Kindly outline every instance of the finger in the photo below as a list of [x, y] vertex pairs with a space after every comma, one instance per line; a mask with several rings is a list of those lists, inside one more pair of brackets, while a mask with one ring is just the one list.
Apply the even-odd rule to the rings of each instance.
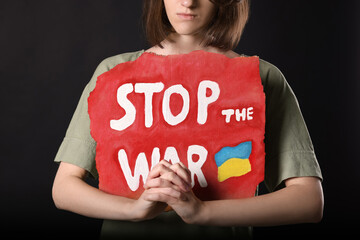
[[170, 169], [171, 165], [170, 163], [164, 160], [162, 160], [152, 168], [148, 175], [147, 180], [149, 180], [158, 177], [167, 172], [171, 172], [174, 171]]
[[191, 190], [191, 186], [186, 182], [179, 176], [174, 172], [168, 172], [163, 174], [162, 174], [160, 178], [162, 178], [166, 180], [179, 187], [182, 191], [187, 192]]
[[157, 164], [160, 164], [165, 165], [165, 166], [170, 168], [172, 164], [168, 161], [163, 159], [164, 160], [162, 160]]
[[149, 193], [145, 195], [144, 198], [147, 201], [158, 202], [162, 202], [167, 204], [171, 202], [172, 203], [178, 201], [177, 199], [167, 195], [160, 193]]
[[144, 199], [150, 201], [157, 201], [161, 202], [172, 203], [180, 200], [184, 201], [187, 200], [186, 196], [180, 191], [176, 191], [175, 189], [171, 188], [153, 188], [148, 190], [144, 196]]
[[178, 191], [182, 191], [181, 190], [180, 188], [169, 181], [163, 178], [155, 178], [146, 182], [146, 184], [144, 186], [145, 189], [156, 188], [173, 188]]
[[191, 171], [181, 162], [178, 163], [183, 167], [190, 177], [191, 177]]
[[190, 186], [191, 186], [191, 174], [189, 169], [181, 162], [174, 164], [169, 168], [172, 170], [179, 176]]

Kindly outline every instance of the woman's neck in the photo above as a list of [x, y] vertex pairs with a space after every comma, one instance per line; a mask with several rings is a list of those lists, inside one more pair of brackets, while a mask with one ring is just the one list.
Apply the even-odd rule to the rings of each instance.
[[171, 34], [167, 39], [163, 41], [162, 46], [163, 46], [165, 51], [169, 53], [168, 55], [177, 54], [186, 54], [196, 50], [206, 50], [204, 46], [202, 46], [201, 41], [202, 40], [193, 35], [187, 35]]
[[176, 34], [171, 34], [168, 38], [164, 40], [161, 44], [163, 48], [158, 47], [160, 46], [155, 46], [147, 50], [148, 52], [152, 52], [159, 55], [165, 55], [186, 54], [196, 50], [203, 50], [209, 52], [219, 53], [222, 54], [226, 54], [226, 51], [224, 51], [215, 47], [209, 46], [206, 47], [202, 45], [201, 40], [201, 39], [193, 35], [181, 35], [174, 33]]

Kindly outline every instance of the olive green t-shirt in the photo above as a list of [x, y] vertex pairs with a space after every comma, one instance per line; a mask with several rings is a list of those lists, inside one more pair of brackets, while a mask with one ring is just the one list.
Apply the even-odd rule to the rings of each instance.
[[[313, 176], [322, 179], [321, 171], [317, 161], [312, 143], [297, 100], [293, 92], [280, 70], [270, 63], [260, 59], [260, 74], [266, 98], [265, 156], [265, 184], [270, 192], [280, 187], [284, 180], [292, 177]], [[96, 143], [90, 134], [90, 121], [88, 113], [87, 99], [91, 91], [95, 88], [97, 77], [121, 63], [137, 59], [145, 50], [117, 55], [106, 59], [101, 62], [90, 81], [86, 86], [82, 94], [63, 141], [55, 158], [55, 162], [67, 162], [78, 166], [86, 170], [94, 177], [98, 177], [95, 161], [96, 149]], [[196, 226], [183, 223], [179, 217], [173, 212], [163, 214], [152, 220], [137, 223], [121, 221], [104, 221], [102, 232], [102, 236], [116, 235], [133, 237], [140, 236], [162, 236], [166, 237], [177, 236], [197, 236], [206, 237], [206, 236], [227, 238], [235, 235], [248, 236], [252, 235], [249, 228], [240, 228]]]

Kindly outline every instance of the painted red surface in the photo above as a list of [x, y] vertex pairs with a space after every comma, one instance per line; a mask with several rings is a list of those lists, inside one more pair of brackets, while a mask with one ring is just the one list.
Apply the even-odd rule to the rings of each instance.
[[[125, 152], [132, 176], [139, 153], [145, 154], [149, 169], [152, 165], [152, 155], [155, 148], [160, 154], [160, 159], [164, 158], [165, 151], [169, 146], [176, 150], [178, 157], [185, 165], [189, 167], [189, 161], [195, 163], [202, 157], [195, 154], [188, 159], [189, 146], [200, 146], [207, 151], [206, 158], [200, 169], [206, 181], [206, 186], [200, 186], [198, 177], [195, 173], [193, 190], [200, 199], [206, 200], [250, 197], [254, 195], [257, 185], [264, 179], [264, 166], [265, 98], [259, 72], [259, 57], [239, 57], [231, 59], [219, 54], [209, 53], [202, 51], [196, 51], [189, 54], [166, 56], [159, 56], [148, 53], [142, 54], [137, 60], [120, 64], [99, 77], [95, 88], [88, 99], [91, 124], [91, 134], [97, 143], [96, 154], [96, 164], [99, 175], [99, 188], [106, 192], [132, 198], [137, 198], [142, 194], [144, 178], [140, 177], [138, 188], [131, 190], [119, 161], [119, 151]], [[251, 165], [251, 171], [243, 176], [232, 177], [222, 182], [217, 181], [218, 170], [213, 156], [222, 148], [228, 146], [232, 147], [246, 141], [252, 141], [252, 151], [249, 158]], [[183, 109], [185, 118], [174, 125], [164, 118], [163, 105], [163, 100], [165, 92], [171, 93], [172, 86], [181, 84], [180, 89], [188, 91], [189, 101], [189, 108], [187, 113], [183, 97], [175, 93], [170, 95], [169, 106], [172, 116], [177, 116]], [[153, 121], [145, 120], [145, 115], [150, 116], [149, 112], [145, 113], [145, 94], [135, 90], [138, 83], [163, 83], [163, 89], [158, 92], [153, 92], [151, 101]], [[199, 109], [199, 85], [206, 83], [216, 83], [219, 90], [219, 97], [211, 103], [211, 96], [215, 96], [215, 88], [205, 87], [205, 95], [202, 99], [209, 102], [206, 109], [207, 117], [198, 116]], [[237, 120], [234, 113], [226, 123], [226, 116], [222, 114], [223, 110], [231, 109], [240, 110], [250, 108], [251, 118]], [[122, 130], [111, 128], [110, 121], [128, 118], [131, 114], [126, 110], [132, 108], [136, 113], [134, 119], [127, 122], [129, 126]], [[117, 99], [118, 89], [123, 86], [133, 86], [133, 90], [124, 95], [128, 101], [127, 107]], [[204, 110], [203, 104], [200, 111]]]

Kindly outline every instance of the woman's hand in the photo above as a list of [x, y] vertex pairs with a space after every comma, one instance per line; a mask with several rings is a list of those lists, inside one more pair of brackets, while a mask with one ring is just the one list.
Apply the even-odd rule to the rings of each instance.
[[204, 206], [203, 202], [195, 196], [191, 189], [191, 176], [190, 172], [182, 162], [173, 165], [166, 161], [162, 161], [157, 165], [156, 165], [149, 175], [149, 177], [144, 187], [145, 187], [146, 194], [144, 194], [144, 198], [149, 201], [159, 202], [163, 202], [171, 206], [186, 223], [193, 223]]
[[182, 198], [169, 198], [166, 200], [168, 205], [171, 206], [174, 211], [182, 218], [185, 223], [192, 224], [197, 223], [197, 219], [201, 218], [200, 214], [205, 210], [205, 206], [203, 201], [202, 201], [196, 197], [192, 190], [183, 194]]
[[132, 212], [134, 213], [134, 217], [132, 221], [136, 222], [144, 220], [148, 220], [153, 218], [157, 216], [164, 211], [167, 206], [167, 204], [163, 202], [155, 201], [148, 200], [148, 198], [149, 190], [145, 190], [140, 197], [140, 198], [134, 201], [132, 207]]
[[133, 207], [133, 211], [136, 216], [134, 221], [139, 221], [144, 220], [151, 219], [155, 217], [165, 210], [167, 206], [167, 201], [169, 198], [180, 199], [185, 199], [183, 192], [189, 191], [191, 188], [191, 183], [190, 174], [188, 170], [184, 170], [185, 165], [172, 165], [168, 162], [162, 159], [149, 173], [148, 177], [144, 186], [145, 190], [142, 194], [139, 199], [134, 202]]

